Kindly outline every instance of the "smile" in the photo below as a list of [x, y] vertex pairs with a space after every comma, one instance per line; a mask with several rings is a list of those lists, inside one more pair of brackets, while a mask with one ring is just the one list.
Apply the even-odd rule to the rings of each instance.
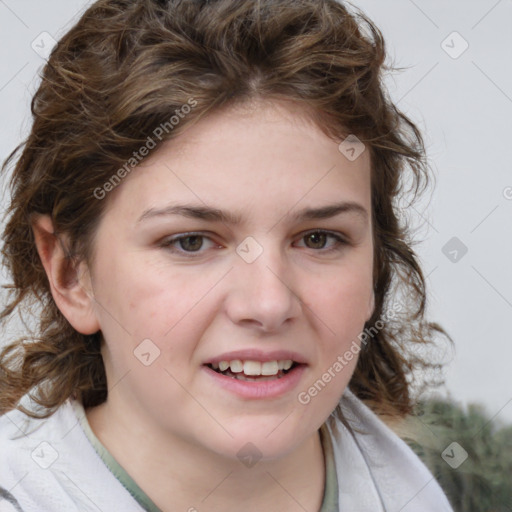
[[267, 361], [263, 362], [252, 360], [247, 360], [243, 361], [237, 359], [229, 361], [225, 360], [217, 363], [212, 363], [208, 366], [216, 372], [226, 376], [240, 380], [251, 381], [256, 380], [261, 381], [279, 379], [283, 377], [296, 363], [290, 359], [284, 360]]

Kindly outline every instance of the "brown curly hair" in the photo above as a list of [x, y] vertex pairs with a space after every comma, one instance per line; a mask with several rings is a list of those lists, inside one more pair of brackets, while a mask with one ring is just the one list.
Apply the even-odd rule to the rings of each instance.
[[351, 11], [335, 0], [98, 0], [83, 15], [76, 25], [58, 42], [42, 72], [42, 81], [31, 103], [33, 125], [29, 137], [13, 151], [2, 167], [3, 173], [14, 163], [10, 183], [12, 199], [7, 214], [2, 254], [13, 281], [8, 301], [0, 317], [5, 322], [15, 312], [33, 314], [38, 320], [37, 332], [6, 345], [0, 354], [0, 414], [17, 407], [32, 416], [37, 413], [21, 406], [20, 399], [28, 393], [43, 410], [36, 415], [46, 417], [71, 396], [79, 398], [86, 407], [100, 404], [107, 398], [107, 383], [101, 352], [102, 334], [84, 335], [74, 330], [56, 306], [34, 240], [31, 223], [36, 214], [50, 215], [57, 234], [67, 234], [70, 263], [91, 258], [92, 237], [109, 201], [96, 199], [95, 194], [146, 140], [149, 135], [192, 97], [198, 104], [173, 130], [163, 134], [161, 144], [218, 108], [255, 99], [291, 100], [302, 107], [325, 134], [338, 141], [353, 133], [365, 143], [370, 152], [372, 167], [372, 208], [375, 246], [374, 263], [375, 312], [365, 327], [371, 328], [385, 313], [398, 286], [408, 301], [399, 318], [385, 323], [362, 348], [357, 367], [349, 385], [353, 392], [378, 412], [402, 416], [411, 412], [412, 400], [409, 376], [420, 360], [409, 355], [406, 347], [428, 343], [440, 328], [423, 320], [426, 299], [424, 278], [410, 243], [408, 227], [398, 219], [397, 203], [408, 181], [416, 195], [429, 182], [422, 138], [415, 125], [389, 100], [382, 84], [386, 48], [380, 31], [361, 13]]

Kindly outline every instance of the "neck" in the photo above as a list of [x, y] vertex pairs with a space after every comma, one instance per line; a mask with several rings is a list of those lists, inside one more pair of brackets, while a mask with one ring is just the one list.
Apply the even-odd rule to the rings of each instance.
[[[116, 413], [115, 406], [108, 401], [85, 412], [92, 430], [100, 441], [137, 484], [163, 512], [178, 510], [197, 512], [212, 510], [221, 510], [225, 512], [239, 511], [242, 502], [245, 512], [265, 510], [319, 511], [322, 503], [325, 478], [325, 465], [320, 438], [318, 431], [285, 456], [269, 460], [261, 460], [249, 467], [238, 460], [220, 455], [168, 432], [148, 431], [148, 427], [137, 422], [137, 417]], [[137, 449], [131, 450], [134, 445]]]

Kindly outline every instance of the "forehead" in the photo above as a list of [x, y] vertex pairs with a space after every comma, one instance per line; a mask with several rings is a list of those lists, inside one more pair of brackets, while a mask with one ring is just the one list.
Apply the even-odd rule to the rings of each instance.
[[352, 162], [338, 149], [338, 142], [330, 139], [298, 105], [273, 102], [264, 102], [239, 106], [217, 112], [188, 127], [176, 138], [168, 141], [142, 161], [124, 181], [112, 200], [112, 209], [122, 208], [126, 217], [133, 218], [149, 208], [161, 207], [170, 202], [202, 203], [214, 207], [235, 211], [243, 217], [243, 210], [259, 208], [270, 218], [272, 212], [327, 203], [357, 200], [369, 208], [370, 194], [370, 159], [367, 150]]

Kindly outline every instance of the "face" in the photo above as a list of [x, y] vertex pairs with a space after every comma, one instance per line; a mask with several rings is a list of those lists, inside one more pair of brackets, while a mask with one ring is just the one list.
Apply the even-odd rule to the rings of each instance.
[[[151, 155], [106, 199], [109, 203], [94, 240], [94, 253], [89, 270], [95, 302], [93, 307], [105, 341], [104, 356], [110, 391], [109, 402], [132, 418], [137, 430], [164, 436], [232, 458], [249, 441], [269, 459], [287, 454], [315, 433], [336, 406], [355, 368], [357, 357], [338, 359], [353, 345], [372, 311], [372, 267], [373, 257], [370, 182], [370, 161], [367, 150], [352, 162], [339, 151], [338, 145], [291, 106], [267, 102], [256, 106], [226, 110], [203, 120]], [[317, 382], [316, 392], [307, 392]]]

